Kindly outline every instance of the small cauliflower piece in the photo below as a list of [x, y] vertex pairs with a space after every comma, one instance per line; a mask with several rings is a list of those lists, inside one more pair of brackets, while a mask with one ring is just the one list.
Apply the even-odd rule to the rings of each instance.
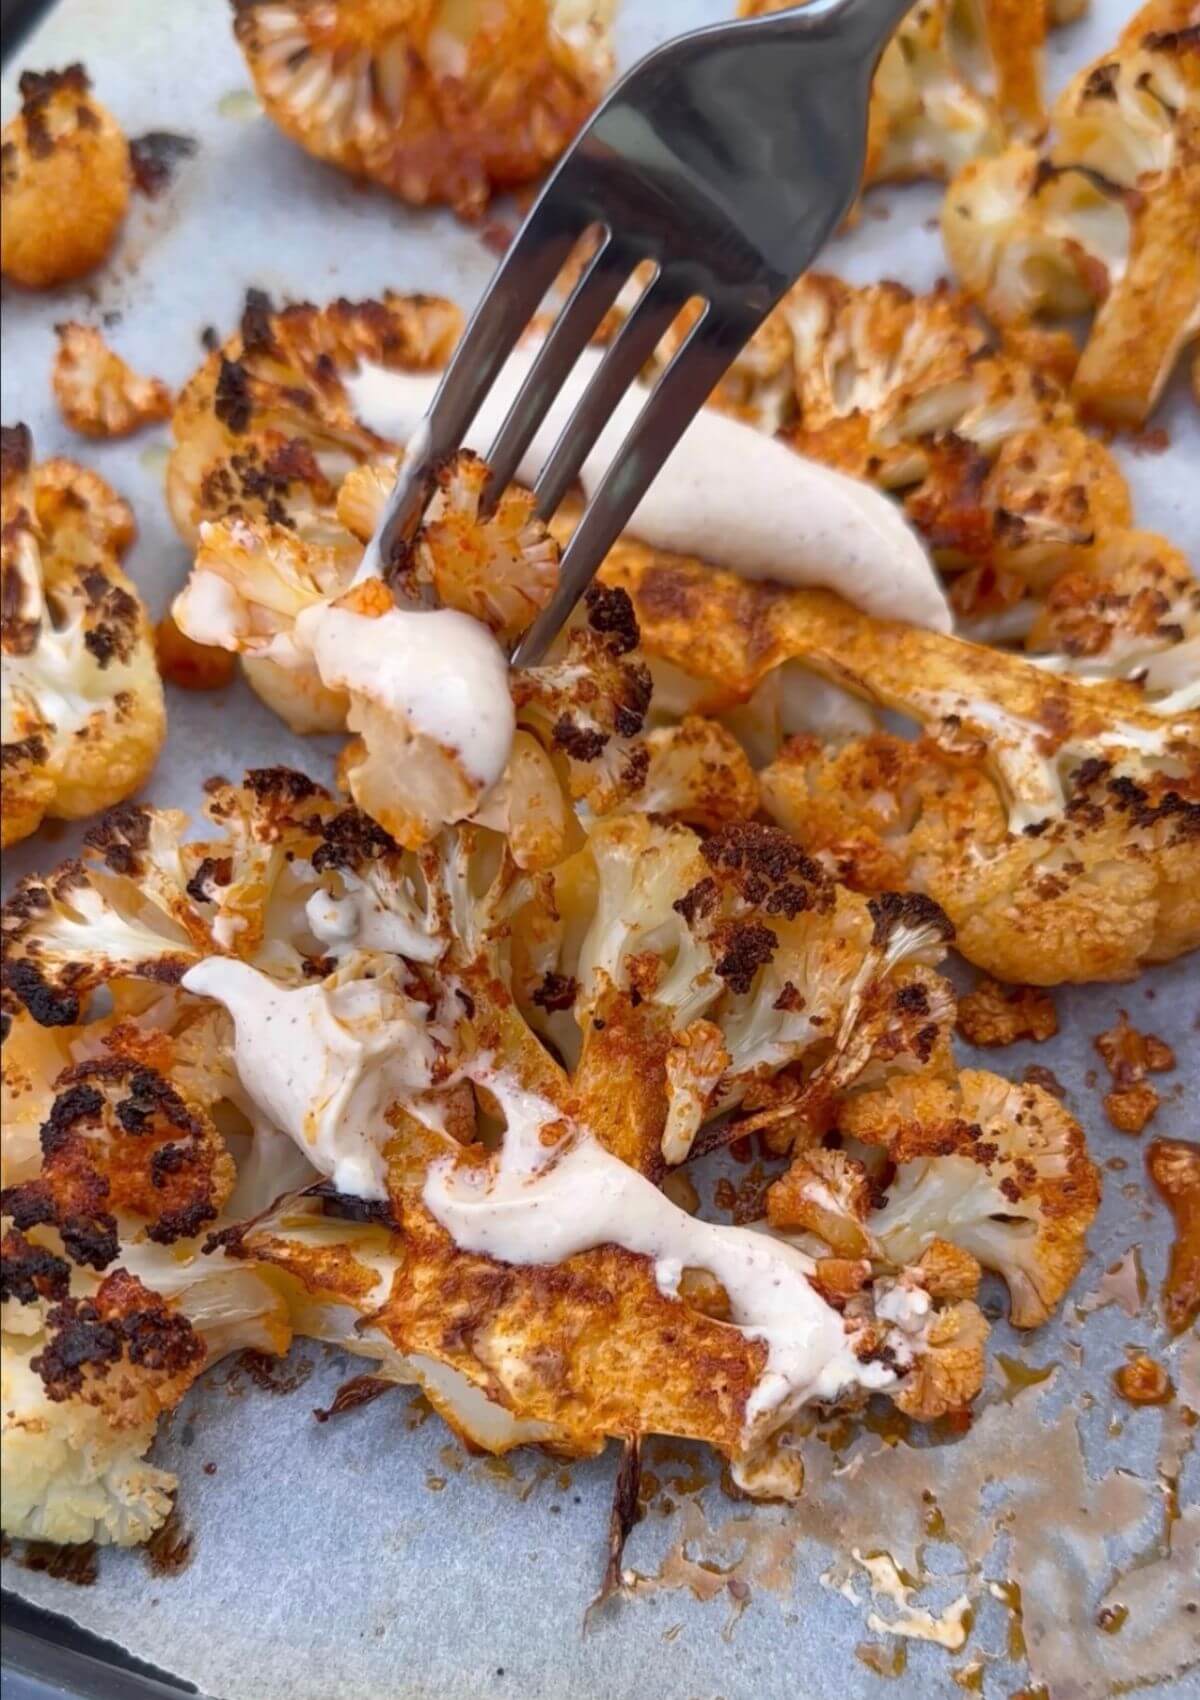
[[1149, 416], [1177, 359], [1200, 325], [1200, 57], [1189, 0], [1149, 0], [1127, 24], [1113, 50], [1080, 72], [1054, 104], [1049, 148], [1014, 145], [996, 158], [969, 162], [948, 189], [942, 216], [943, 237], [951, 263], [965, 286], [999, 320], [1025, 319], [1042, 311], [1061, 316], [1097, 309], [1075, 376], [1073, 391], [1083, 411], [1113, 426], [1138, 426]]
[[3, 430], [0, 506], [3, 519], [0, 571], [3, 577], [3, 844], [7, 846], [33, 832], [45, 816], [75, 819], [107, 807], [136, 789], [148, 777], [166, 732], [163, 697], [146, 610], [118, 560], [134, 529], [128, 507], [95, 475], [62, 460], [35, 467], [30, 432], [19, 426]]
[[705, 831], [714, 831], [733, 822], [753, 819], [759, 808], [759, 783], [739, 740], [718, 721], [687, 714], [677, 724], [657, 728], [645, 737], [649, 760], [643, 785], [626, 806], [646, 813], [666, 816]]
[[949, 1242], [1001, 1275], [1009, 1287], [1011, 1320], [1016, 1327], [1037, 1326], [1049, 1317], [1078, 1273], [1086, 1253], [1086, 1234], [1099, 1206], [1100, 1181], [1077, 1122], [1049, 1093], [1034, 1085], [1015, 1085], [984, 1071], [963, 1070], [954, 1082], [920, 1076], [894, 1080], [881, 1089], [850, 1093], [838, 1110], [840, 1132], [869, 1146], [881, 1146], [897, 1167], [880, 1206], [868, 1212], [864, 1226], [883, 1255], [898, 1265], [914, 1264], [936, 1240]]
[[155, 628], [155, 650], [160, 673], [164, 680], [186, 690], [212, 690], [222, 688], [231, 682], [236, 668], [235, 657], [223, 647], [198, 643], [180, 630], [172, 615], [167, 613]]
[[[440, 605], [468, 614], [488, 627], [502, 643], [515, 644], [549, 598], [558, 580], [559, 550], [544, 524], [535, 517], [532, 493], [512, 486], [500, 494], [493, 511], [484, 517], [479, 508], [490, 476], [486, 462], [464, 449], [438, 474], [436, 494], [425, 514], [410, 557], [417, 582], [430, 585]], [[407, 579], [406, 562], [392, 565], [394, 580], [403, 587]]]
[[59, 72], [24, 72], [20, 79], [21, 109], [0, 134], [0, 270], [13, 281], [31, 289], [47, 289], [84, 275], [103, 262], [113, 244], [130, 200], [131, 177], [128, 143], [112, 115], [92, 96], [90, 80], [78, 62]]
[[158, 379], [141, 377], [108, 347], [99, 331], [73, 321], [57, 325], [58, 346], [52, 370], [53, 391], [66, 424], [79, 434], [100, 439], [122, 437], [170, 416], [173, 403], [169, 388]]
[[1125, 1011], [1121, 1010], [1114, 1026], [1096, 1037], [1095, 1046], [1112, 1076], [1112, 1088], [1104, 1097], [1105, 1112], [1110, 1122], [1119, 1132], [1139, 1135], [1158, 1110], [1160, 1094], [1146, 1078], [1147, 1072], [1167, 1072], [1175, 1067], [1176, 1060], [1172, 1048], [1152, 1034], [1144, 1034], [1132, 1026]]
[[1023, 985], [1003, 985], [985, 976], [958, 1003], [957, 1030], [969, 1044], [985, 1048], [1002, 1047], [1026, 1039], [1042, 1042], [1058, 1033], [1058, 1021], [1053, 1001], [1044, 989]]
[[501, 8], [470, 0], [465, 4], [408, 5], [407, 0], [378, 0], [368, 8], [343, 0], [238, 0], [233, 27], [266, 110], [282, 130], [308, 152], [417, 206], [446, 201], [462, 216], [479, 217], [493, 193], [534, 180], [561, 152], [592, 109], [611, 73], [608, 0], [510, 0]]

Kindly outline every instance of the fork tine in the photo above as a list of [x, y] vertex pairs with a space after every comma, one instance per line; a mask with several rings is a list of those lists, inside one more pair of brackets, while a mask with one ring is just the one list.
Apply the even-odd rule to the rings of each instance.
[[534, 487], [535, 509], [542, 520], [550, 519], [574, 481], [621, 397], [629, 389], [688, 297], [659, 276], [643, 294], [601, 362], [560, 433]]
[[516, 647], [511, 661], [514, 667], [535, 665], [541, 660], [609, 550], [634, 513], [648, 487], [760, 319], [756, 312], [733, 320], [709, 306], [694, 327], [658, 381], [584, 511], [562, 557], [558, 583], [551, 598]]
[[561, 309], [507, 413], [486, 457], [491, 474], [480, 505], [483, 514], [490, 514], [501, 494], [511, 481], [561, 385], [632, 274], [637, 262], [637, 256], [606, 233], [602, 244]]
[[[412, 442], [392, 496], [386, 520], [377, 535], [378, 557], [385, 567], [397, 542], [405, 541], [428, 500], [430, 484], [439, 463], [457, 449], [480, 406], [529, 321], [581, 235], [584, 225], [564, 226], [548, 235], [531, 220], [506, 256], [485, 297], [473, 315], [442, 378], [419, 437]], [[374, 568], [373, 549], [369, 546], [358, 576]]]

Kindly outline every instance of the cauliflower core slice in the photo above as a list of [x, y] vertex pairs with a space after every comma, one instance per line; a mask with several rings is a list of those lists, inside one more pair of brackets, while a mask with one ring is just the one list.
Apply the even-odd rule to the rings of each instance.
[[92, 97], [90, 82], [82, 65], [74, 63], [61, 72], [22, 73], [19, 86], [23, 106], [0, 135], [0, 270], [16, 282], [32, 289], [48, 289], [90, 272], [106, 258], [127, 210], [131, 185], [129, 150], [124, 136], [111, 114]]
[[22, 426], [3, 429], [2, 489], [3, 661], [3, 842], [6, 846], [32, 833], [45, 816], [74, 819], [107, 807], [135, 790], [148, 777], [165, 735], [165, 711], [152, 634], [144, 607], [118, 561], [133, 531], [129, 510], [97, 476], [61, 460], [35, 468], [29, 432]]
[[1137, 426], [1150, 414], [1179, 355], [1200, 327], [1200, 59], [1193, 8], [1185, 0], [1149, 0], [1129, 22], [1112, 51], [1078, 74], [1052, 109], [1052, 144], [1043, 152], [1018, 144], [993, 159], [971, 162], [949, 187], [942, 215], [946, 251], [960, 279], [996, 318], [1007, 321], [1045, 312], [1068, 316], [1095, 307], [1095, 318], [1075, 376], [1074, 392], [1085, 412], [1114, 426]]
[[746, 701], [770, 672], [797, 657], [826, 678], [920, 722], [926, 735], [918, 744], [882, 734], [827, 754], [814, 739], [795, 739], [761, 778], [765, 805], [774, 818], [862, 890], [902, 884], [926, 891], [950, 915], [963, 954], [998, 978], [1041, 984], [1127, 978], [1146, 962], [1172, 959], [1200, 941], [1200, 730], [1195, 713], [1155, 714], [1132, 685], [1082, 683], [1052, 675], [1021, 659], [938, 635], [871, 621], [822, 593], [755, 588], [692, 562], [618, 545], [605, 570], [631, 592], [647, 650]]
[[53, 389], [64, 419], [71, 428], [82, 435], [103, 439], [128, 435], [146, 425], [169, 418], [173, 404], [170, 390], [160, 380], [141, 377], [107, 346], [99, 330], [70, 321], [56, 327], [59, 341], [52, 372]]
[[283, 131], [309, 152], [416, 205], [446, 201], [464, 216], [479, 216], [493, 192], [533, 180], [558, 156], [587, 116], [612, 72], [608, 39], [610, 0], [511, 0], [505, 5], [430, 3], [414, 6], [403, 0], [377, 0], [367, 8], [344, 0], [238, 0], [234, 29], [266, 109]]

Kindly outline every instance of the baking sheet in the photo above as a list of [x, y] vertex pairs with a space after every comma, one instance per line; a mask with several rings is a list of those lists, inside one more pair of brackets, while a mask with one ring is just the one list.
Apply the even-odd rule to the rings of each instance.
[[[1060, 1037], [1051, 1047], [1019, 1046], [978, 1059], [1015, 1078], [1031, 1063], [1052, 1067], [1105, 1170], [1106, 1195], [1088, 1266], [1057, 1322], [1023, 1340], [997, 1322], [991, 1342], [994, 1376], [972, 1432], [952, 1444], [900, 1443], [867, 1429], [844, 1453], [815, 1438], [808, 1451], [810, 1490], [798, 1508], [752, 1507], [729, 1500], [699, 1449], [649, 1445], [645, 1465], [660, 1489], [626, 1549], [636, 1588], [583, 1627], [583, 1609], [598, 1584], [615, 1456], [565, 1467], [535, 1455], [472, 1460], [406, 1391], [323, 1426], [310, 1416], [359, 1365], [302, 1343], [269, 1392], [238, 1366], [218, 1366], [164, 1428], [154, 1456], [180, 1476], [179, 1518], [192, 1544], [184, 1567], [162, 1575], [142, 1553], [101, 1552], [95, 1584], [79, 1588], [6, 1559], [3, 1584], [225, 1700], [341, 1700], [341, 1696], [613, 1700], [650, 1688], [660, 1700], [914, 1700], [961, 1692], [950, 1676], [982, 1657], [985, 1700], [1041, 1680], [1055, 1700], [1092, 1700], [1133, 1682], [1149, 1697], [1199, 1696], [1200, 1640], [1200, 1465], [1179, 1410], [1200, 1405], [1196, 1339], [1165, 1347], [1153, 1310], [1167, 1247], [1166, 1214], [1147, 1197], [1141, 1149], [1152, 1134], [1195, 1136], [1200, 973], [1193, 958], [1122, 988], [1059, 992]], [[130, 566], [157, 616], [187, 569], [161, 498], [163, 432], [120, 444], [80, 444], [56, 418], [48, 380], [56, 320], [97, 322], [133, 364], [178, 385], [200, 360], [203, 327], [231, 328], [248, 284], [288, 298], [372, 295], [385, 287], [442, 291], [469, 307], [495, 264], [479, 235], [441, 214], [415, 214], [305, 158], [257, 114], [223, 0], [62, 0], [4, 78], [4, 116], [13, 109], [16, 73], [82, 58], [129, 135], [165, 128], [195, 136], [200, 148], [159, 202], [137, 201], [114, 259], [94, 281], [44, 298], [4, 291], [2, 413], [31, 424], [40, 453], [73, 453], [102, 472], [133, 502], [141, 532]], [[326, 772], [331, 745], [295, 739], [241, 684], [211, 696], [169, 691], [170, 737], [147, 796], [158, 802], [194, 801], [202, 777], [270, 760]], [[886, 274], [923, 288], [941, 271], [934, 188], [872, 192], [859, 227], [831, 247], [827, 264], [859, 282]], [[1174, 1046], [1181, 1063], [1141, 1144], [1111, 1131], [1099, 1109], [1105, 1076], [1091, 1043], [1121, 1009]], [[1200, 557], [1196, 418], [1180, 387], [1162, 415], [1172, 446], [1161, 456], [1120, 449], [1140, 518]], [[886, 1552], [923, 1579], [913, 1603], [936, 1613], [966, 1592], [976, 1620], [961, 1654], [912, 1640], [903, 1674], [882, 1678], [856, 1652], [886, 1664], [901, 1643], [867, 1626], [899, 1609], [874, 1595], [851, 1552]], [[674, 31], [727, 13], [711, 0], [625, 0], [617, 35], [622, 64]], [[1180, 1395], [1172, 1409], [1136, 1411], [1113, 1399], [1110, 1378], [1134, 1343], [1167, 1360]], [[1096, 0], [1092, 19], [1056, 37], [1050, 59], [1055, 82], [1110, 39], [1133, 8], [1122, 0]], [[78, 829], [49, 830], [5, 857], [8, 879], [71, 852]], [[997, 1356], [1053, 1373], [1018, 1393]], [[1105, 1603], [1131, 1605], [1124, 1629], [1108, 1636], [1094, 1622]], [[1164, 1504], [1174, 1476], [1181, 1514], [1164, 1561]], [[1019, 1654], [1010, 1582], [1022, 1585], [1028, 1663]], [[1140, 1305], [1128, 1253], [1139, 1244], [1149, 1295]], [[948, 1538], [927, 1536], [935, 1506]]]

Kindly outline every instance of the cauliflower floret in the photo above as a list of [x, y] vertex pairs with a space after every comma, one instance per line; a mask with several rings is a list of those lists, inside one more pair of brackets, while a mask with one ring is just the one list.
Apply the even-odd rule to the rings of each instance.
[[391, 370], [431, 371], [444, 366], [462, 328], [461, 311], [441, 297], [385, 295], [379, 300], [354, 303], [340, 299], [323, 308], [299, 303], [275, 310], [265, 293], [249, 291], [237, 334], [212, 353], [180, 392], [172, 419], [174, 443], [167, 474], [167, 497], [174, 522], [184, 539], [194, 545], [202, 520], [241, 516], [294, 526], [301, 539], [348, 548], [348, 578], [361, 552], [346, 533], [356, 529], [337, 518], [338, 485], [349, 471], [400, 450], [357, 421], [343, 381], [364, 361]]
[[107, 346], [99, 330], [74, 322], [57, 325], [58, 346], [52, 370], [53, 389], [64, 420], [76, 433], [103, 439], [128, 435], [148, 424], [169, 418], [172, 408], [171, 392], [161, 380], [142, 378]]
[[1193, 12], [1186, 0], [1149, 0], [1129, 22], [1113, 50], [1077, 75], [1052, 109], [1052, 144], [1043, 152], [1021, 145], [966, 166], [947, 192], [942, 219], [947, 255], [965, 286], [997, 319], [1025, 318], [1044, 311], [1066, 316], [1096, 306], [1096, 315], [1075, 376], [1074, 392], [1084, 411], [1113, 425], [1138, 425], [1150, 414], [1179, 354], [1200, 327], [1200, 67]]
[[714, 831], [733, 822], [753, 819], [759, 807], [759, 783], [739, 740], [718, 721], [686, 714], [678, 724], [659, 727], [645, 737], [649, 761], [643, 786], [626, 805], [644, 813], [669, 817], [704, 831]]
[[400, 588], [406, 588], [410, 573], [418, 584], [429, 584], [439, 605], [466, 613], [485, 624], [502, 643], [514, 644], [548, 600], [557, 582], [559, 550], [543, 523], [535, 517], [532, 494], [512, 486], [503, 492], [489, 514], [480, 511], [489, 473], [486, 463], [468, 451], [460, 451], [438, 475], [437, 488], [407, 561], [392, 564], [391, 572]]
[[637, 651], [639, 632], [628, 597], [624, 591], [592, 584], [583, 597], [584, 621], [569, 626], [562, 649], [541, 665], [513, 673], [511, 686], [518, 722], [531, 728], [545, 747], [564, 761], [571, 797], [585, 800], [593, 813], [604, 814], [643, 788], [650, 756], [640, 737], [652, 694], [650, 673]]
[[465, 6], [412, 5], [400, 0], [378, 0], [369, 7], [331, 0], [239, 0], [234, 29], [266, 110], [283, 131], [307, 151], [416, 205], [446, 201], [464, 216], [479, 216], [493, 192], [534, 180], [559, 155], [588, 114], [612, 71], [608, 35], [610, 0], [517, 0], [497, 9], [472, 0]]
[[[1047, 22], [1046, 8], [1011, 0], [925, 0], [902, 21], [882, 56], [872, 88], [865, 181], [871, 183], [948, 176], [967, 160], [995, 152], [1008, 136], [1038, 129], [1042, 120], [1041, 53]], [[784, 8], [792, 0], [740, 0], [739, 15], [752, 16]]]
[[228, 521], [201, 523], [200, 544], [190, 577], [173, 604], [172, 616], [184, 635], [198, 643], [223, 648], [265, 665], [263, 670], [247, 674], [253, 687], [295, 733], [339, 730], [346, 724], [347, 693], [333, 689], [323, 682], [310, 655], [297, 644], [294, 634], [297, 616], [308, 608], [323, 607], [347, 585], [352, 568], [338, 548], [301, 541], [284, 525], [231, 517]]
[[1049, 674], [1027, 661], [947, 637], [871, 621], [828, 594], [752, 586], [682, 559], [625, 552], [611, 556], [606, 572], [621, 579], [633, 596], [647, 650], [746, 699], [773, 668], [799, 658], [821, 675], [920, 722], [926, 735], [919, 744], [880, 737], [827, 756], [810, 740], [796, 740], [760, 779], [768, 812], [813, 851], [827, 852], [842, 876], [867, 889], [898, 883], [925, 891], [950, 915], [962, 953], [998, 978], [1041, 984], [1127, 978], [1146, 962], [1173, 959], [1200, 940], [1200, 723], [1194, 713], [1157, 715], [1132, 685], [1086, 684]]
[[24, 1007], [44, 1026], [69, 1026], [82, 1020], [92, 990], [111, 981], [140, 980], [171, 987], [203, 956], [225, 952], [268, 962], [284, 977], [302, 979], [323, 952], [304, 909], [319, 880], [310, 860], [339, 812], [326, 792], [302, 775], [280, 768], [249, 770], [240, 789], [218, 780], [209, 784], [205, 811], [225, 835], [221, 840], [183, 843], [184, 814], [124, 805], [108, 814], [85, 838], [84, 862], [70, 861], [47, 876], [23, 879], [3, 909], [4, 954], [3, 983], [6, 1009]]
[[868, 1213], [865, 1227], [884, 1256], [897, 1264], [913, 1264], [935, 1239], [951, 1242], [1003, 1277], [1010, 1290], [1010, 1320], [1018, 1327], [1036, 1326], [1048, 1319], [1081, 1268], [1086, 1252], [1086, 1234], [1100, 1203], [1100, 1175], [1088, 1156], [1081, 1127], [1052, 1095], [1035, 1085], [1015, 1085], [984, 1071], [963, 1070], [955, 1083], [919, 1077], [894, 1081], [881, 1089], [851, 1094], [839, 1109], [838, 1122], [843, 1135], [886, 1150], [897, 1171], [879, 1206]]
[[1098, 540], [1084, 567], [1064, 573], [1049, 590], [1026, 638], [1026, 649], [1045, 665], [1087, 681], [1121, 678], [1134, 680], [1158, 713], [1167, 715], [1200, 705], [1200, 587], [1182, 553], [1156, 534], [1129, 530]]
[[45, 816], [73, 819], [98, 811], [134, 791], [148, 777], [165, 735], [165, 711], [148, 618], [135, 588], [119, 566], [119, 555], [133, 531], [128, 509], [97, 476], [60, 460], [36, 469], [28, 429], [19, 426], [3, 429], [1, 509], [4, 523], [0, 567], [3, 578], [3, 845], [30, 834]]
[[81, 63], [59, 72], [23, 72], [19, 85], [23, 106], [0, 135], [0, 270], [16, 282], [32, 289], [46, 289], [78, 277], [98, 266], [111, 249], [129, 202], [131, 179], [128, 144], [112, 115], [91, 96], [91, 84]]
[[[30, 1017], [18, 1015], [5, 1046], [6, 1083], [22, 1109], [20, 1121], [3, 1123], [6, 1185], [0, 1200], [4, 1220], [2, 1277], [3, 1527], [12, 1536], [61, 1542], [136, 1543], [146, 1539], [169, 1513], [175, 1478], [144, 1462], [160, 1414], [175, 1407], [200, 1371], [230, 1350], [286, 1351], [292, 1334], [282, 1296], [251, 1267], [206, 1255], [198, 1236], [233, 1199], [234, 1163], [209, 1109], [237, 1116], [240, 1086], [221, 1058], [224, 1041], [209, 1014], [159, 993], [149, 1019], [114, 1016], [88, 1026], [57, 1029], [38, 1053], [23, 1030]], [[30, 1159], [25, 1127], [39, 1118], [38, 1154]], [[114, 1004], [126, 1001], [120, 984], [113, 984]]]
[[985, 977], [959, 1001], [957, 1025], [958, 1031], [970, 1044], [982, 1047], [1002, 1047], [1026, 1039], [1043, 1042], [1058, 1033], [1058, 1021], [1053, 1001], [1045, 991], [1031, 986], [1019, 985], [1005, 986]]
[[[684, 827], [629, 813], [592, 825], [583, 857], [589, 876], [568, 864], [555, 874], [555, 909], [562, 922], [555, 955], [536, 958], [551, 987], [569, 985], [584, 1041], [579, 1073], [629, 1081], [618, 1101], [613, 1145], [627, 1161], [654, 1172], [661, 1159], [683, 1160], [701, 1125], [715, 1115], [753, 1100], [752, 1126], [794, 1121], [804, 1103], [827, 1095], [837, 1080], [857, 1076], [880, 1046], [895, 1044], [893, 1001], [901, 962], [940, 957], [950, 928], [933, 905], [881, 897], [870, 905], [835, 887], [821, 868], [782, 833], [750, 822], [723, 827], [704, 840]], [[763, 1099], [771, 1078], [815, 1051], [825, 1059], [816, 1076], [792, 1078]], [[646, 1082], [653, 1083], [645, 1116]]]

